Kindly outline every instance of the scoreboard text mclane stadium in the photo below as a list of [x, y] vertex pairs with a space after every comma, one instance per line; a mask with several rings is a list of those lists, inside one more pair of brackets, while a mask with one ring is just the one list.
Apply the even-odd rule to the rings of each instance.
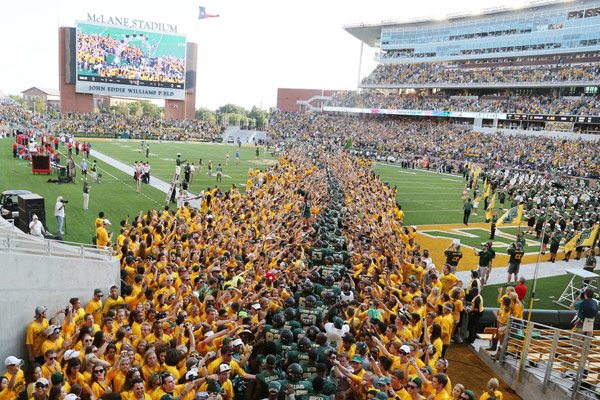
[[119, 26], [129, 28], [163, 32], [170, 33], [177, 33], [178, 29], [177, 25], [152, 21], [147, 21], [142, 19], [122, 17], [108, 16], [101, 14], [87, 13], [87, 22], [98, 23]]

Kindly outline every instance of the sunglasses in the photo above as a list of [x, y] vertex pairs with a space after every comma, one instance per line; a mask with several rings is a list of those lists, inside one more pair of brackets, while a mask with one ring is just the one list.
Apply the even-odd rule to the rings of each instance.
[[56, 355], [55, 357], [50, 357], [47, 359], [52, 360], [56, 360], [57, 359]]
[[85, 339], [84, 342], [91, 342], [94, 340], [90, 339]]
[[407, 385], [407, 388], [417, 389], [419, 387], [416, 385], [409, 385], [411, 384]]
[[101, 370], [95, 370], [94, 373], [102, 373], [106, 371], [103, 369], [99, 369]]

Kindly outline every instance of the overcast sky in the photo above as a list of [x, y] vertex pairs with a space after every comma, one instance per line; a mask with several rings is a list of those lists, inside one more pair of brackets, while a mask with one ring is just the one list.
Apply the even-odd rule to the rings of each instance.
[[[79, 0], [3, 0], [0, 4], [0, 40], [2, 52], [2, 64], [0, 76], [0, 90], [7, 94], [17, 94], [32, 86], [58, 89], [58, 26], [74, 26], [75, 21], [87, 19], [87, 13], [150, 20], [178, 25], [179, 32], [186, 34], [189, 41], [198, 43], [197, 107], [206, 107], [213, 110], [222, 105], [232, 103], [249, 108], [255, 105], [266, 109], [275, 105], [277, 88], [356, 89], [360, 46], [360, 42], [341, 28], [345, 24], [407, 18], [428, 15], [439, 17], [450, 13], [469, 12], [504, 4], [523, 4], [524, 0], [423, 0], [419, 1], [403, 0], [308, 0], [300, 1], [278, 0], [208, 0], [204, 1], [182, 0], [157, 1], [121, 0], [106, 0], [94, 2]], [[373, 60], [374, 51], [364, 47], [362, 72], [364, 76], [376, 66]], [[205, 6], [208, 13], [218, 13], [222, 17], [202, 20], [197, 19], [199, 5]]]

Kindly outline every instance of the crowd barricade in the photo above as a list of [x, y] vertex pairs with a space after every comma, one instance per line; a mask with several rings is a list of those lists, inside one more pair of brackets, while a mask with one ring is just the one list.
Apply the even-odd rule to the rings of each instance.
[[600, 387], [600, 330], [595, 330], [588, 335], [568, 330], [561, 329], [533, 322], [511, 318], [505, 335], [499, 361], [503, 364], [512, 364], [517, 370], [516, 378], [518, 382], [523, 376], [523, 370], [533, 375], [541, 381], [541, 387], [544, 392], [550, 383], [558, 386], [574, 398], [596, 398], [596, 392]]

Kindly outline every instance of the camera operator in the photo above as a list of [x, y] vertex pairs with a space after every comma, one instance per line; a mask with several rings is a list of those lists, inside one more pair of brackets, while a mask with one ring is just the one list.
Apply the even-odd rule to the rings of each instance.
[[54, 214], [56, 218], [57, 222], [59, 236], [63, 234], [63, 226], [65, 215], [65, 204], [69, 203], [66, 199], [65, 201], [62, 196], [58, 196], [56, 202], [54, 210]]

